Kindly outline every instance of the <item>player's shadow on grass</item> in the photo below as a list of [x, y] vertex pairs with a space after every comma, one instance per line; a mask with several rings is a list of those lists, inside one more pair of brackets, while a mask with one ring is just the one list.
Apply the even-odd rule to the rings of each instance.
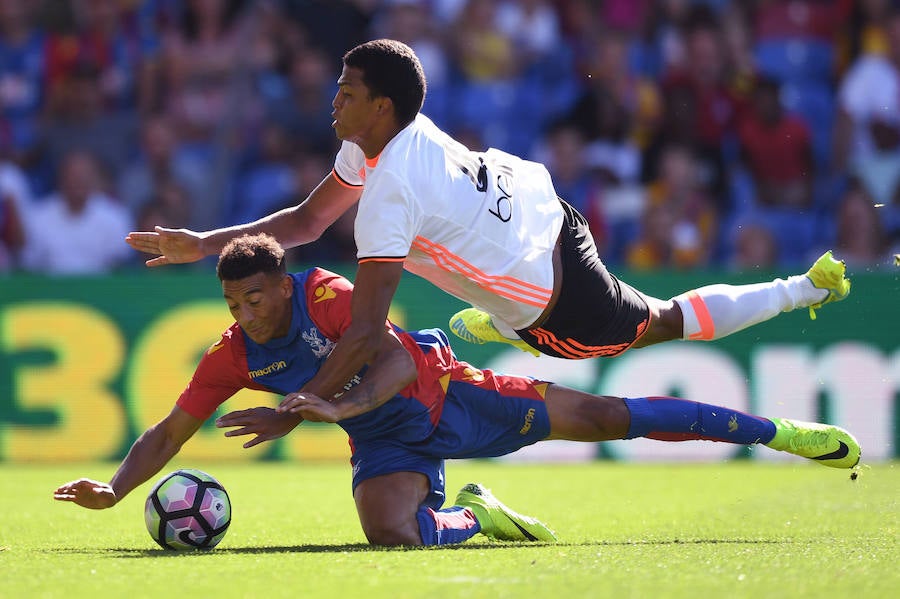
[[78, 554], [124, 558], [143, 558], [147, 557], [164, 558], [206, 557], [221, 554], [327, 553], [375, 552], [402, 551], [458, 551], [531, 547], [585, 547], [600, 546], [615, 547], [664, 545], [710, 545], [723, 544], [728, 545], [791, 544], [795, 541], [789, 539], [655, 539], [657, 540], [588, 541], [584, 542], [534, 543], [525, 544], [509, 542], [478, 542], [447, 546], [411, 547], [374, 547], [365, 543], [331, 544], [315, 544], [276, 546], [221, 547], [206, 551], [201, 550], [185, 552], [164, 550], [160, 548], [119, 548], [97, 549], [62, 548], [50, 550], [47, 552], [62, 554]]

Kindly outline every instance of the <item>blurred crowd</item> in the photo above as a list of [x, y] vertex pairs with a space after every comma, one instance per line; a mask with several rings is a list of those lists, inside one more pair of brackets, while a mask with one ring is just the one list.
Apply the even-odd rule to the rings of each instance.
[[[391, 37], [408, 43], [422, 60], [429, 86], [423, 113], [472, 149], [499, 148], [547, 164], [560, 195], [588, 217], [605, 263], [634, 269], [803, 268], [828, 247], [855, 269], [886, 268], [900, 241], [900, 10], [888, 0], [0, 0], [0, 272], [87, 274], [139, 267], [142, 259], [122, 242], [126, 232], [160, 225], [200, 230], [252, 220], [300, 201], [330, 170], [338, 144], [331, 129], [331, 105], [344, 51], [367, 39]], [[347, 213], [316, 243], [293, 250], [292, 260], [323, 263], [355, 259], [352, 213]]]

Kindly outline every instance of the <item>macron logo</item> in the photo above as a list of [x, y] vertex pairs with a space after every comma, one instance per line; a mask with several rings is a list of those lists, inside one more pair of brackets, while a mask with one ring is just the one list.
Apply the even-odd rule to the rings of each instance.
[[272, 363], [264, 368], [256, 370], [252, 370], [247, 373], [250, 378], [256, 378], [270, 374], [281, 370], [287, 367], [286, 361], [282, 360]]

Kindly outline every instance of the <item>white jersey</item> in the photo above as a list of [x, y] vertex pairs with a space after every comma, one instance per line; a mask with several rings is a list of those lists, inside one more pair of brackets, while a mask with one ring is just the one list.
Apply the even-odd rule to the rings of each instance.
[[426, 117], [421, 114], [387, 144], [378, 157], [368, 161], [359, 146], [345, 141], [335, 159], [334, 174], [347, 185], [364, 187], [355, 224], [355, 238], [359, 261], [403, 259], [405, 268], [464, 301], [483, 309], [516, 330], [530, 326], [551, 300], [553, 285], [552, 253], [563, 223], [563, 212], [546, 168], [492, 148], [484, 153], [472, 152], [440, 130]]

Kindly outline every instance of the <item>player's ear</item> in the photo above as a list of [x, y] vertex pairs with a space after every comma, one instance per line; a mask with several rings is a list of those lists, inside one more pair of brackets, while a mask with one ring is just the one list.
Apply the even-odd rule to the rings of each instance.
[[379, 115], [386, 115], [393, 111], [393, 103], [391, 99], [386, 96], [380, 96], [377, 101], [376, 110]]
[[286, 274], [282, 278], [280, 282], [281, 289], [284, 297], [288, 298], [292, 297], [294, 291], [293, 280], [290, 276]]

